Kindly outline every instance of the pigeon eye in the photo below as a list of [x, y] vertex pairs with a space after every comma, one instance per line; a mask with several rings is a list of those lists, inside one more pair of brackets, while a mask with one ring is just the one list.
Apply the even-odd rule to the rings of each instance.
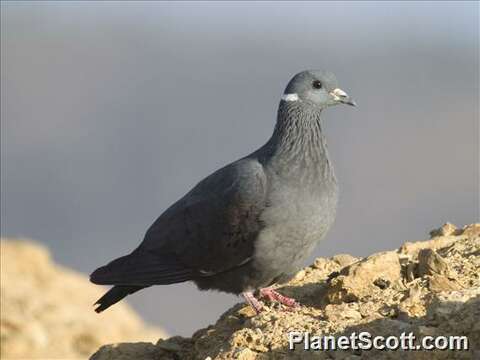
[[317, 89], [321, 89], [322, 88], [322, 84], [321, 81], [318, 80], [314, 80], [312, 84], [313, 88]]

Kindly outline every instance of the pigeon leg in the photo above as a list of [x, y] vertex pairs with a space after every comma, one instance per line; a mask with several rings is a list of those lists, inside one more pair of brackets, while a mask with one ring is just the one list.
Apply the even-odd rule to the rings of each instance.
[[295, 299], [287, 297], [281, 294], [272, 288], [270, 287], [266, 287], [268, 288], [264, 288], [260, 289], [260, 295], [266, 298], [270, 301], [275, 301], [280, 303], [288, 307], [293, 308], [297, 307], [300, 305], [299, 304]]
[[257, 300], [253, 294], [253, 292], [244, 292], [242, 294], [245, 300], [255, 311], [258, 314], [262, 311], [263, 305]]

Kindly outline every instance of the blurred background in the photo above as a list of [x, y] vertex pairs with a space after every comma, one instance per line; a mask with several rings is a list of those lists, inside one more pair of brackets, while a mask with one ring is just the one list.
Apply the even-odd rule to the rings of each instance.
[[[348, 253], [359, 256], [397, 247], [405, 241], [425, 239], [429, 230], [449, 221], [461, 226], [479, 220], [479, 2], [224, 2], [1, 2], [1, 236], [20, 236], [34, 238], [50, 248], [57, 262], [86, 273], [135, 248], [154, 219], [205, 176], [225, 164], [251, 152], [264, 143], [273, 130], [279, 98], [292, 74], [307, 68], [325, 68], [336, 73], [340, 86], [357, 100], [358, 108], [336, 107], [323, 112], [324, 125], [341, 190], [338, 217], [333, 229], [311, 257]], [[239, 298], [227, 294], [199, 292], [192, 284], [150, 288], [127, 299], [151, 324], [158, 324], [172, 334], [190, 335], [194, 330], [211, 323]]]

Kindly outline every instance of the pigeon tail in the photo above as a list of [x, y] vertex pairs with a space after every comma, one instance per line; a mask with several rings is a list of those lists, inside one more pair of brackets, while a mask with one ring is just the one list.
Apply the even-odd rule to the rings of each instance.
[[121, 300], [125, 297], [146, 287], [143, 286], [115, 286], [112, 288], [99, 299], [95, 303], [94, 305], [100, 305], [94, 309], [98, 314]]
[[164, 254], [160, 255], [147, 251], [138, 249], [130, 254], [116, 259], [106, 265], [95, 270], [90, 276], [90, 281], [96, 284], [101, 285], [145, 286], [170, 284], [192, 280], [194, 274], [193, 270], [187, 268], [178, 261], [175, 255], [171, 254]]

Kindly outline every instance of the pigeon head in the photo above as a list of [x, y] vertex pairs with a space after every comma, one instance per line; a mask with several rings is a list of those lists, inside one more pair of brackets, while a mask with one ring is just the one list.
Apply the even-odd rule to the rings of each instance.
[[291, 79], [286, 88], [281, 100], [288, 102], [301, 102], [321, 109], [338, 104], [346, 104], [356, 106], [356, 103], [351, 99], [347, 93], [339, 88], [335, 75], [329, 72], [320, 70], [309, 70], [298, 73]]

